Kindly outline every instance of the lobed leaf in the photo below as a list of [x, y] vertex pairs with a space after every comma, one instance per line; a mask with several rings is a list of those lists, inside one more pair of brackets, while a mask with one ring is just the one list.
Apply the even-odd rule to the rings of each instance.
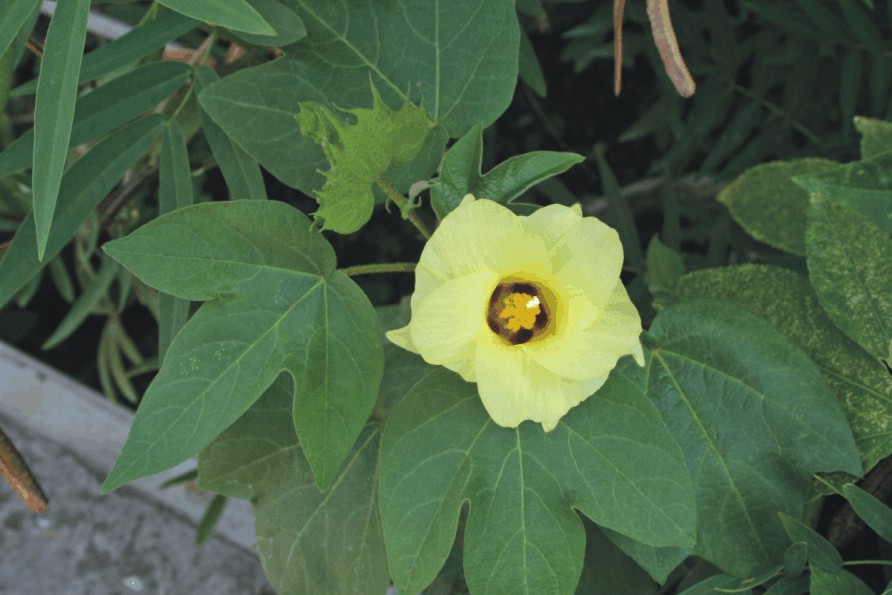
[[876, 463], [892, 453], [892, 384], [885, 369], [836, 327], [821, 306], [806, 277], [782, 268], [764, 265], [742, 265], [693, 272], [683, 276], [675, 286], [675, 301], [708, 298], [731, 302], [750, 313], [763, 318], [795, 345], [806, 352], [817, 365], [826, 383], [834, 391], [848, 418], [865, 470], [870, 470]]
[[293, 377], [293, 424], [320, 488], [330, 486], [370, 412], [377, 396], [383, 365], [377, 320], [365, 295], [348, 277], [336, 270], [333, 250], [299, 211], [283, 203], [271, 201], [236, 201], [198, 204], [162, 216], [124, 238], [106, 244], [105, 251], [149, 285], [178, 297], [206, 301], [175, 337], [160, 370], [145, 395], [119, 459], [102, 488], [107, 492], [132, 480], [164, 470], [195, 454], [240, 417], [284, 370]]
[[382, 100], [376, 89], [372, 86], [373, 104], [371, 109], [359, 108], [343, 111], [350, 116], [352, 121], [345, 121], [324, 105], [313, 102], [302, 103], [297, 119], [302, 133], [321, 146], [329, 164], [329, 169], [324, 172], [326, 183], [315, 194], [320, 206], [315, 215], [322, 223], [322, 228], [346, 234], [356, 231], [370, 219], [375, 201], [372, 189], [392, 165], [408, 165], [415, 159], [432, 126], [424, 109], [408, 101], [397, 111], [391, 110]]
[[391, 573], [399, 591], [417, 592], [433, 580], [451, 549], [463, 501], [471, 501], [464, 538], [465, 575], [471, 592], [567, 592], [574, 588], [580, 576], [585, 540], [583, 526], [573, 507], [599, 524], [655, 545], [692, 544], [694, 523], [692, 491], [677, 448], [644, 393], [644, 375], [634, 364], [620, 367], [596, 396], [571, 411], [557, 428], [546, 435], [537, 424], [524, 424], [515, 430], [495, 426], [483, 408], [474, 387], [446, 369], [436, 369], [413, 386], [388, 418], [381, 444], [380, 507]]
[[845, 414], [810, 359], [764, 321], [726, 303], [699, 300], [672, 307], [658, 315], [644, 341], [647, 348], [647, 392], [684, 453], [697, 496], [698, 538], [694, 552], [732, 576], [749, 577], [763, 573], [780, 559], [789, 543], [777, 517], [778, 510], [797, 517], [802, 514], [812, 473], [819, 471], [844, 471], [858, 475], [862, 468]]

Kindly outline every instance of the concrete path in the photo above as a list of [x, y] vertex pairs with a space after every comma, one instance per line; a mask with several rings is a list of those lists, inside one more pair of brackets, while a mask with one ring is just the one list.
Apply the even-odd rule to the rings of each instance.
[[166, 479], [195, 465], [189, 462], [164, 475], [148, 478], [106, 496], [99, 496], [99, 486], [117, 454], [129, 426], [130, 415], [121, 408], [6, 345], [0, 344], [0, 425], [17, 446], [41, 484], [49, 500], [49, 510], [41, 516], [29, 511], [5, 483], [0, 482], [0, 595], [207, 594], [212, 595], [272, 593], [251, 545], [253, 541], [253, 521], [249, 504], [231, 500], [217, 534], [202, 547], [195, 546], [195, 521], [203, 511], [209, 497], [179, 486], [160, 492], [156, 487]]

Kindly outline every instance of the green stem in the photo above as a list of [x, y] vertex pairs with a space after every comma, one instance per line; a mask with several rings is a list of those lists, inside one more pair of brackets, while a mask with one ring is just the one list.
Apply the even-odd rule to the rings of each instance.
[[875, 565], [892, 566], [892, 561], [884, 560], [857, 560], [855, 561], [847, 561], [843, 563], [843, 566], [870, 565]]
[[[377, 180], [378, 186], [382, 189], [397, 206], [402, 210], [409, 204], [409, 200], [401, 194], [396, 188], [386, 177], [383, 176]], [[432, 234], [431, 230], [427, 226], [418, 216], [414, 211], [408, 211], [408, 219], [419, 231], [425, 238], [430, 238]]]
[[339, 269], [349, 277], [366, 274], [398, 273], [409, 273], [414, 272], [417, 264], [409, 262], [402, 262], [398, 263], [388, 263], [376, 264], [356, 265]]

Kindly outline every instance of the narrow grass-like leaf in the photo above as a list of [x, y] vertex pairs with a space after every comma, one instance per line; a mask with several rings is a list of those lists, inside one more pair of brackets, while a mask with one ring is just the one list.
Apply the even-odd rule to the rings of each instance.
[[94, 307], [106, 293], [118, 271], [118, 265], [112, 259], [106, 259], [92, 282], [86, 287], [81, 295], [74, 303], [71, 308], [56, 329], [43, 345], [42, 349], [47, 350], [57, 345], [69, 337], [73, 332], [77, 330], [90, 314]]
[[77, 88], [77, 79], [81, 64], [86, 36], [90, 0], [68, 0], [58, 4], [48, 30], [38, 84], [34, 118], [35, 130], [33, 150], [34, 166], [32, 178], [33, 200], [33, 215], [36, 232], [38, 259], [43, 260], [46, 251], [71, 135]]
[[0, 56], [12, 45], [14, 40], [36, 7], [40, 2], [40, 0], [0, 0]]
[[[159, 175], [159, 216], [193, 204], [193, 187], [186, 141], [181, 127], [174, 121], [169, 121], [162, 140]], [[163, 360], [166, 352], [173, 338], [185, 323], [188, 317], [190, 306], [189, 300], [162, 293], [159, 296], [159, 359]]]
[[158, 3], [182, 14], [215, 25], [238, 31], [262, 35], [275, 35], [276, 31], [246, 0], [158, 0]]
[[[263, 177], [258, 163], [231, 139], [226, 134], [208, 115], [204, 107], [199, 107], [202, 121], [202, 129], [216, 159], [232, 198], [237, 199], [267, 199]], [[200, 94], [206, 87], [219, 79], [216, 73], [209, 67], [202, 65], [196, 71], [195, 79], [196, 91]]]
[[[132, 30], [121, 37], [84, 55], [79, 75], [78, 82], [82, 83], [96, 79], [143, 58], [193, 29], [199, 22], [176, 13], [166, 13]], [[11, 95], [15, 97], [28, 95], [34, 93], [37, 87], [37, 80], [32, 80], [13, 89]]]
[[212, 498], [205, 511], [198, 523], [196, 529], [195, 544], [202, 545], [213, 536], [215, 530], [222, 516], [228, 501], [228, 497], [217, 494]]
[[69, 303], [75, 302], [75, 293], [74, 286], [63, 259], [55, 258], [50, 260], [48, 266], [52, 280], [57, 290], [62, 298]]
[[250, 407], [284, 370], [294, 378], [293, 413], [295, 429], [320, 487], [330, 486], [374, 405], [382, 372], [381, 337], [374, 311], [362, 291], [343, 273], [335, 270], [334, 250], [297, 209], [277, 201], [233, 201], [198, 204], [163, 215], [126, 237], [105, 245], [106, 252], [151, 286], [181, 298], [206, 301], [173, 340], [162, 367], [146, 393], [120, 457], [102, 488], [108, 492], [134, 479], [167, 469], [201, 450]]
[[843, 494], [860, 518], [885, 541], [892, 544], [892, 509], [872, 495], [855, 485], [850, 484], [843, 486]]
[[[98, 88], [78, 99], [75, 108], [75, 117], [69, 147], [93, 140], [117, 128], [155, 106], [187, 81], [192, 69], [186, 64], [175, 62], [159, 62], [143, 66]], [[0, 177], [31, 167], [33, 160], [32, 146], [34, 139], [34, 129], [21, 135], [0, 154]]]
[[855, 111], [859, 96], [863, 71], [863, 63], [864, 55], [860, 50], [854, 49], [847, 52], [841, 63], [840, 86], [840, 109], [845, 133], [850, 132], [854, 121]]
[[[160, 133], [165, 118], [160, 115], [153, 115], [124, 127], [99, 143], [73, 165], [65, 174], [57, 212], [50, 235], [45, 255], [47, 260], [55, 257], [68, 242], [92, 211], [120, 180], [136, 159], [143, 154]], [[45, 264], [37, 258], [35, 231], [32, 217], [30, 213], [22, 223], [0, 262], [0, 309], [23, 287], [42, 270]]]
[[604, 145], [598, 145], [595, 149], [595, 157], [601, 179], [601, 183], [608, 203], [608, 211], [612, 221], [618, 232], [622, 241], [626, 263], [640, 270], [644, 261], [644, 257], [639, 236], [635, 223], [633, 214], [622, 193], [618, 182], [606, 159]]
[[820, 193], [813, 193], [810, 205], [807, 238], [809, 278], [821, 304], [835, 323], [850, 337], [876, 358], [892, 361], [892, 257], [892, 239], [873, 223], [855, 211], [827, 199]]
[[541, 97], [545, 97], [547, 93], [546, 82], [542, 68], [526, 30], [521, 30], [519, 56], [519, 75], [524, 82], [529, 85], [534, 92]]

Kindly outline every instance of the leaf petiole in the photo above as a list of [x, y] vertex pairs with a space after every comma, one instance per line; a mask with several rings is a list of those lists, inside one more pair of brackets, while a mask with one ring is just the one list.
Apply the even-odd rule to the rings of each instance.
[[375, 264], [357, 265], [339, 269], [349, 277], [366, 274], [376, 274], [402, 272], [409, 273], [415, 270], [417, 264], [410, 262], [402, 262], [398, 263], [387, 263]]

